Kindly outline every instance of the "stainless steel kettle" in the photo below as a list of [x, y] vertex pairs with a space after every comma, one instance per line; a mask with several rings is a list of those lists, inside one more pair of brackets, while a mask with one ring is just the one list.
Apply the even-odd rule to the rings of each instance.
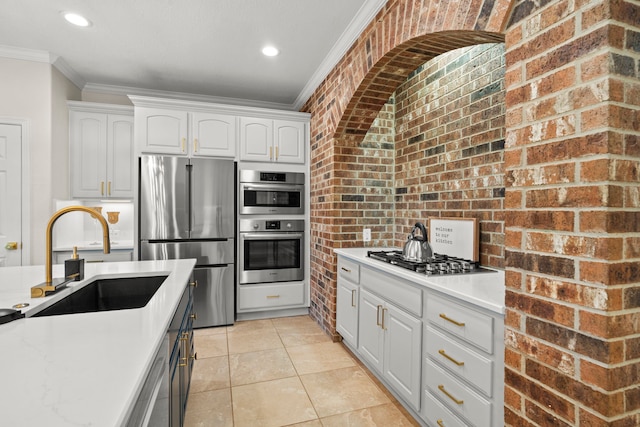
[[[408, 261], [420, 262], [424, 262], [433, 256], [432, 248], [428, 241], [426, 230], [425, 226], [421, 223], [417, 222], [412, 229], [410, 234], [408, 237], [403, 249], [403, 258]], [[422, 235], [420, 238], [415, 236], [416, 229], [419, 229]]]

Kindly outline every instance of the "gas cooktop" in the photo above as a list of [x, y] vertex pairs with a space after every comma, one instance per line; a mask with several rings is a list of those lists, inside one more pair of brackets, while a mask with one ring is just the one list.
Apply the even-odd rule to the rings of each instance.
[[370, 258], [385, 262], [420, 273], [428, 275], [438, 275], [467, 274], [489, 272], [496, 272], [493, 270], [479, 266], [479, 262], [450, 256], [441, 254], [436, 254], [425, 262], [408, 260], [403, 257], [402, 251], [394, 250], [388, 251], [368, 251], [366, 255]]

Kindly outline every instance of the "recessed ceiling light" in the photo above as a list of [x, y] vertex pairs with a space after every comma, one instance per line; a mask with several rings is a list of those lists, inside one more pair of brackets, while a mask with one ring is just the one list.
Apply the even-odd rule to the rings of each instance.
[[72, 12], [63, 12], [63, 15], [65, 19], [66, 20], [70, 23], [77, 26], [82, 27], [87, 27], [91, 26], [91, 22], [89, 20], [82, 16], [76, 13]]
[[278, 49], [272, 46], [267, 46], [262, 49], [262, 53], [266, 56], [276, 56], [280, 53]]

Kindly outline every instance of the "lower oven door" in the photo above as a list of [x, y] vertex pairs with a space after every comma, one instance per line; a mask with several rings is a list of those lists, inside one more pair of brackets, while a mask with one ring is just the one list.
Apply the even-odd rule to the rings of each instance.
[[266, 283], [289, 281], [300, 281], [304, 279], [304, 233], [290, 232], [268, 232], [264, 233], [240, 233], [239, 284]]

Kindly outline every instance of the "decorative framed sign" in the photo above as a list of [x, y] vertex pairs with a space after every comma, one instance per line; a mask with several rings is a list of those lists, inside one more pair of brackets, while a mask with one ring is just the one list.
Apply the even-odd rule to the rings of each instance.
[[432, 217], [428, 219], [428, 239], [434, 253], [443, 254], [462, 258], [474, 261], [479, 261], [479, 233], [478, 220], [475, 218], [448, 218]]

